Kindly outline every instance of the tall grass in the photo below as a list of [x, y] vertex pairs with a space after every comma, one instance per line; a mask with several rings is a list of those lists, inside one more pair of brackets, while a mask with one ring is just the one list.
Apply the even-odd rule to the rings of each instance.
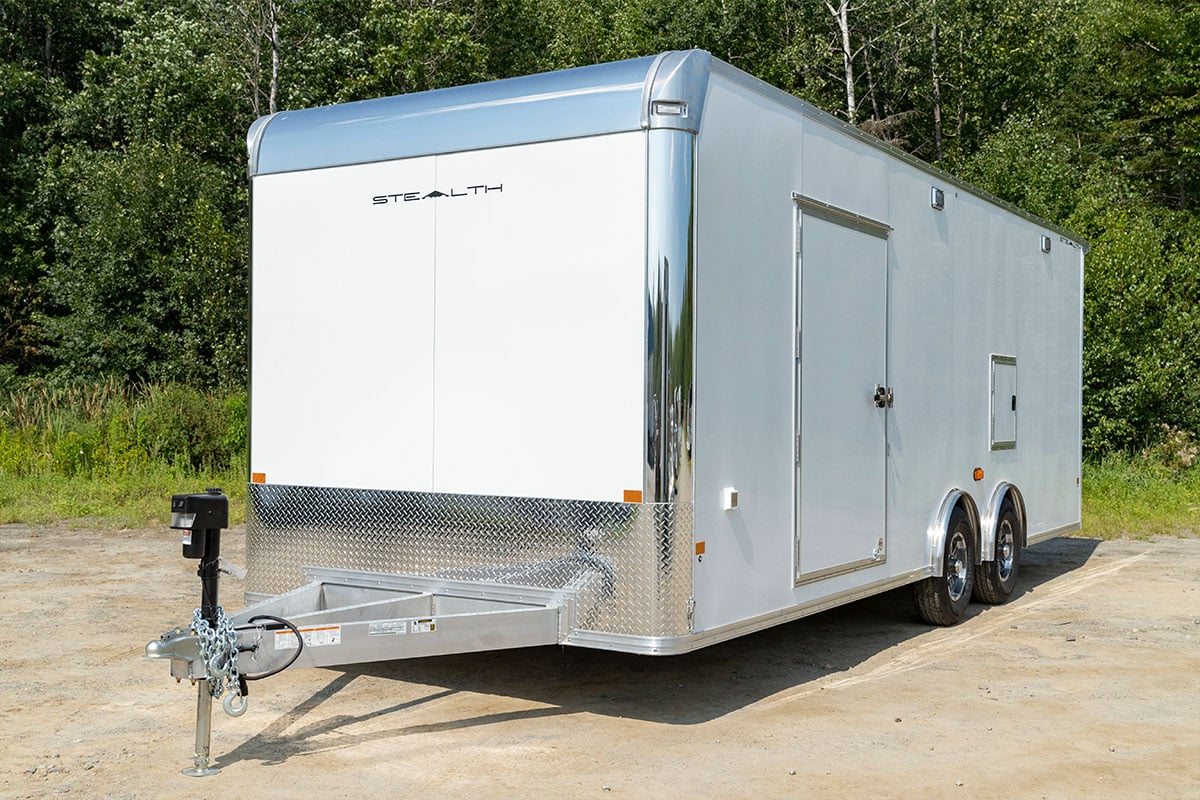
[[[40, 523], [64, 521], [77, 526], [126, 527], [163, 524], [168, 517], [168, 495], [220, 485], [231, 498], [231, 521], [244, 521], [247, 472], [248, 412], [245, 391], [204, 392], [176, 384], [125, 385], [113, 381], [57, 388], [37, 381], [0, 397], [0, 524], [15, 522]], [[1147, 538], [1155, 535], [1200, 536], [1200, 449], [1192, 435], [1166, 428], [1158, 444], [1137, 455], [1117, 455], [1083, 464], [1083, 535], [1100, 538]]]
[[1161, 425], [1154, 442], [1135, 456], [1117, 454], [1085, 465], [1083, 479], [1083, 519], [1082, 534], [1102, 538], [1148, 538], [1155, 535], [1200, 536], [1200, 443], [1190, 431], [1168, 425]]
[[1114, 455], [1101, 460], [1084, 464], [1082, 488], [1083, 521], [1080, 536], [1104, 539], [1126, 538], [1147, 539], [1157, 535], [1200, 537], [1200, 464], [1176, 470], [1152, 458], [1123, 455]]
[[248, 436], [246, 394], [242, 391], [204, 392], [178, 384], [148, 384], [128, 386], [112, 380], [100, 383], [58, 387], [35, 381], [0, 398], [0, 522], [47, 522], [66, 519], [107, 526], [137, 526], [166, 520], [169, 494], [220, 485], [231, 497], [231, 516], [243, 520]]

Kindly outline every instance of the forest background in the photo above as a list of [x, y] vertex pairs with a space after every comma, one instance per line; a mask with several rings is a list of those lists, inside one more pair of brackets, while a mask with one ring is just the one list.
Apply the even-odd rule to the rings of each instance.
[[245, 478], [248, 272], [248, 188], [244, 136], [254, 118], [270, 112], [431, 89], [697, 46], [1088, 240], [1084, 321], [1085, 523], [1138, 532], [1138, 514], [1174, 515], [1197, 531], [1200, 436], [1200, 4], [1188, 0], [520, 0], [0, 0], [0, 522], [90, 516], [129, 525], [163, 513], [163, 493], [219, 479], [239, 502]]

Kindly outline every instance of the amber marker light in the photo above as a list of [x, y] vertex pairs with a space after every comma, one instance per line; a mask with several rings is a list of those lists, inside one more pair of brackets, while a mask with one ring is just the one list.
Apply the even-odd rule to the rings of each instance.
[[641, 503], [643, 498], [643, 494], [641, 490], [632, 490], [626, 489], [624, 492], [624, 502], [629, 503]]
[[251, 475], [251, 482], [257, 484], [266, 484], [266, 474], [263, 472], [253, 472]]
[[980, 467], [976, 467], [973, 471], [973, 479], [978, 482], [984, 478], [984, 470]]

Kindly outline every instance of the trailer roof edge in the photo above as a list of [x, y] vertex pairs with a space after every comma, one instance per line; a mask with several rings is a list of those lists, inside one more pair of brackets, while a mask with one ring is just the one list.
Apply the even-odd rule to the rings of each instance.
[[715, 59], [706, 51], [698, 50], [664, 52], [656, 59], [647, 76], [641, 104], [641, 122], [644, 129], [672, 129], [698, 133], [702, 117], [709, 79]]
[[699, 133], [710, 77], [714, 74], [853, 138], [1061, 236], [1086, 252], [1091, 246], [1077, 234], [1018, 207], [876, 137], [702, 50], [693, 49], [589, 66], [402, 95], [292, 111], [282, 111], [256, 119], [247, 132], [248, 176], [297, 171], [644, 129], [672, 129]]
[[1080, 246], [1085, 253], [1090, 249], [1090, 244], [1077, 234], [1002, 199], [956, 176], [942, 168], [921, 159], [877, 137], [863, 131], [857, 127], [726, 62], [714, 57], [712, 61], [712, 72], [767, 98], [791, 108], [818, 123], [845, 133], [910, 165], [927, 172], [958, 188], [1005, 209], [1014, 214], [1060, 235]]
[[249, 176], [314, 169], [635, 130], [641, 129], [641, 100], [650, 68], [657, 58], [650, 56], [629, 60], [402, 95], [275, 113], [268, 124], [256, 121], [248, 133]]

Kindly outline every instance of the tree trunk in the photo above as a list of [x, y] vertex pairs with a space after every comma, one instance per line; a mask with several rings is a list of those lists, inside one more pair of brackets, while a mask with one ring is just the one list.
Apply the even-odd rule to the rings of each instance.
[[[938, 26], [936, 20], [932, 24], [931, 39], [932, 48], [931, 57], [931, 65], [933, 96], [933, 109], [936, 162], [940, 162], [943, 158], [942, 127], [942, 109], [940, 80], [938, 64]], [[936, 2], [933, 7], [936, 11]]]
[[964, 103], [966, 79], [964, 63], [964, 35], [961, 27], [962, 19], [960, 22], [958, 56], [958, 72], [957, 76], [958, 86], [958, 94], [956, 120], [955, 135], [961, 146], [961, 140], [964, 123], [965, 109]]
[[854, 81], [853, 59], [848, 20], [849, 0], [840, 0], [839, 6], [835, 9], [833, 5], [826, 0], [825, 6], [834, 18], [839, 28], [844, 69], [846, 96], [847, 118], [852, 124], [855, 119], [857, 108]]
[[45, 30], [44, 47], [45, 75], [45, 80], [48, 84], [52, 78], [52, 39], [53, 27], [51, 21], [47, 18]]
[[276, 113], [280, 70], [280, 45], [278, 15], [278, 9], [276, 0], [268, 0], [269, 30], [272, 54], [272, 62], [269, 91], [268, 113], [272, 114]]
[[875, 88], [875, 84], [871, 69], [870, 50], [871, 40], [863, 48], [863, 58], [864, 70], [867, 81], [868, 93], [871, 103], [873, 119], [878, 120], [883, 119], [879, 106]]

